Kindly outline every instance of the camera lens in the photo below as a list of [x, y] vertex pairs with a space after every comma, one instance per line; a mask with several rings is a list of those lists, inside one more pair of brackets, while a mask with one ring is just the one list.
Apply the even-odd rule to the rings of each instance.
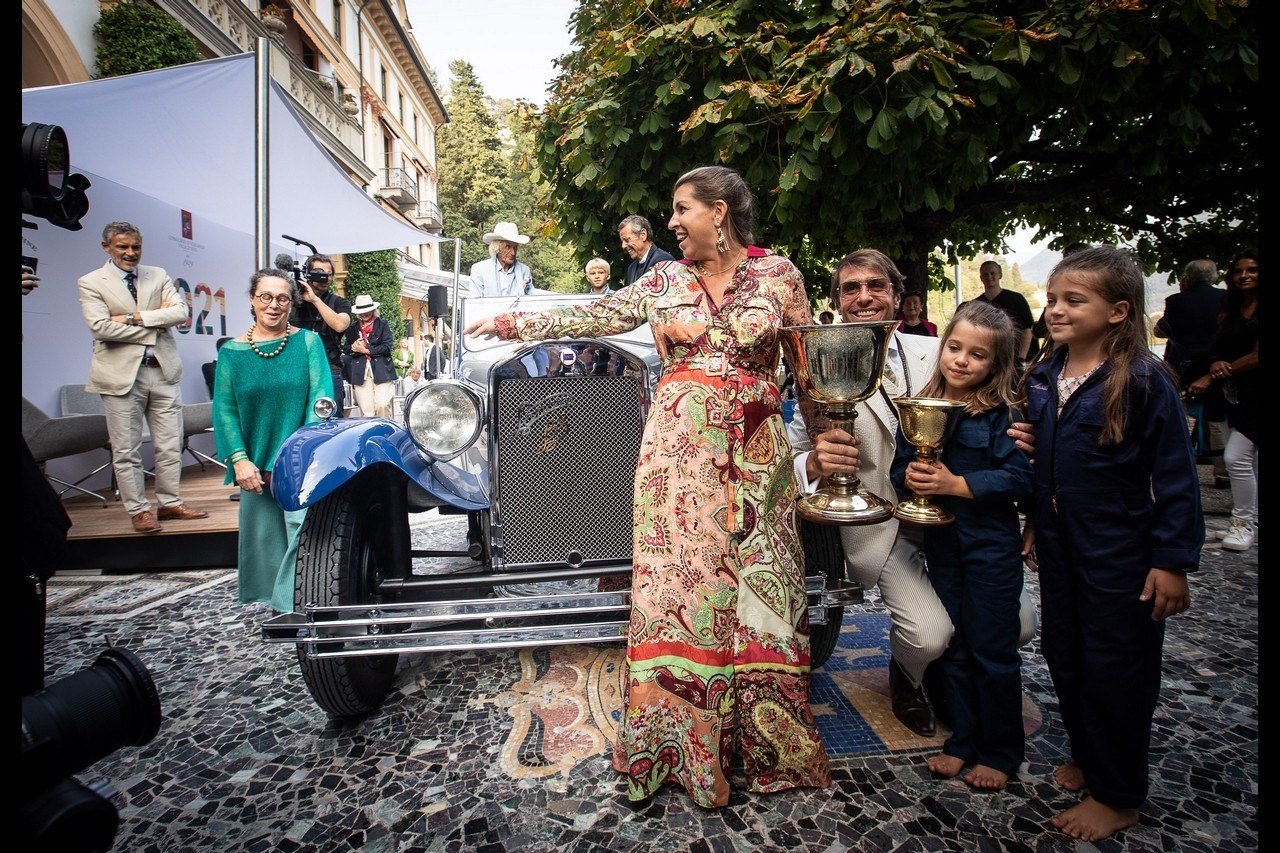
[[313, 269], [308, 272], [308, 281], [314, 282], [325, 283], [329, 281], [330, 277], [329, 273], [319, 270]]
[[120, 648], [110, 648], [101, 653], [93, 665], [22, 699], [22, 776], [25, 785], [33, 789], [46, 787], [86, 768], [124, 745], [144, 745], [158, 732], [161, 720], [161, 708], [155, 684], [143, 663], [132, 653]]

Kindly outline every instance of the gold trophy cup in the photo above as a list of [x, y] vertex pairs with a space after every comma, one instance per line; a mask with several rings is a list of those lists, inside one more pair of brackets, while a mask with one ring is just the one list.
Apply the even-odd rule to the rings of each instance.
[[[824, 325], [795, 326], [782, 328], [781, 341], [799, 388], [827, 415], [832, 426], [853, 434], [857, 403], [870, 397], [877, 391], [887, 356], [890, 336], [897, 325], [897, 321], [872, 321]], [[892, 516], [893, 504], [862, 488], [858, 478], [851, 474], [832, 474], [820, 491], [797, 498], [797, 510], [806, 521], [835, 525], [859, 525], [883, 522]]]
[[[938, 459], [938, 452], [953, 430], [964, 407], [962, 403], [943, 399], [919, 397], [914, 398], [904, 397], [893, 400], [899, 415], [900, 429], [906, 438], [916, 449], [916, 461], [930, 463]], [[900, 520], [920, 525], [939, 525], [950, 524], [955, 520], [952, 514], [931, 502], [928, 496], [915, 495], [912, 499], [898, 503], [892, 514]]]

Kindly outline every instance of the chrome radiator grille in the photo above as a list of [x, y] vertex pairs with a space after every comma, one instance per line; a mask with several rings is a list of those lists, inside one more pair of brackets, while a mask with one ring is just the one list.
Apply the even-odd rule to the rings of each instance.
[[570, 377], [507, 378], [495, 383], [492, 425], [495, 529], [501, 532], [502, 557], [508, 569], [631, 562], [633, 485], [643, 425], [643, 401], [647, 395], [640, 376], [574, 376]]

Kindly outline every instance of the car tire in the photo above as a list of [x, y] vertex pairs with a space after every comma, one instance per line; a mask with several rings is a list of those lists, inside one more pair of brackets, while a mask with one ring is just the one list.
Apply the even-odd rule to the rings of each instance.
[[[324, 606], [377, 603], [377, 578], [384, 573], [379, 554], [395, 536], [409, 537], [407, 516], [377, 498], [382, 489], [360, 487], [360, 478], [348, 482], [309, 509], [300, 534], [295, 589], [295, 610], [301, 613], [308, 603]], [[335, 658], [314, 658], [307, 655], [307, 646], [299, 645], [297, 651], [301, 674], [315, 701], [331, 715], [341, 718], [363, 716], [379, 708], [387, 694], [396, 671], [399, 654], [383, 654]], [[396, 530], [397, 521], [404, 526], [403, 532]], [[321, 646], [328, 651], [339, 644]]]
[[[807, 575], [821, 575], [833, 582], [845, 583], [845, 564], [843, 548], [839, 526], [812, 523], [796, 518], [804, 550]], [[844, 607], [830, 607], [827, 611], [828, 618], [826, 624], [810, 626], [810, 667], [815, 670], [825, 664], [835, 649], [838, 641], [844, 614]]]

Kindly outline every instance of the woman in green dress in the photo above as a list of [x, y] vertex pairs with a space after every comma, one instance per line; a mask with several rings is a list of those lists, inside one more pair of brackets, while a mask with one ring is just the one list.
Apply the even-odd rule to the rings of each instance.
[[319, 397], [334, 395], [331, 375], [321, 339], [314, 332], [289, 326], [289, 315], [299, 296], [291, 274], [275, 269], [261, 269], [252, 276], [249, 293], [254, 324], [245, 334], [225, 343], [218, 353], [214, 386], [213, 419], [218, 455], [227, 465], [226, 483], [240, 486], [238, 557], [239, 603], [268, 602], [277, 613], [293, 611], [295, 563], [298, 535], [306, 510], [285, 512], [270, 494], [270, 473], [278, 451], [286, 438], [301, 426], [318, 420], [313, 408]]

